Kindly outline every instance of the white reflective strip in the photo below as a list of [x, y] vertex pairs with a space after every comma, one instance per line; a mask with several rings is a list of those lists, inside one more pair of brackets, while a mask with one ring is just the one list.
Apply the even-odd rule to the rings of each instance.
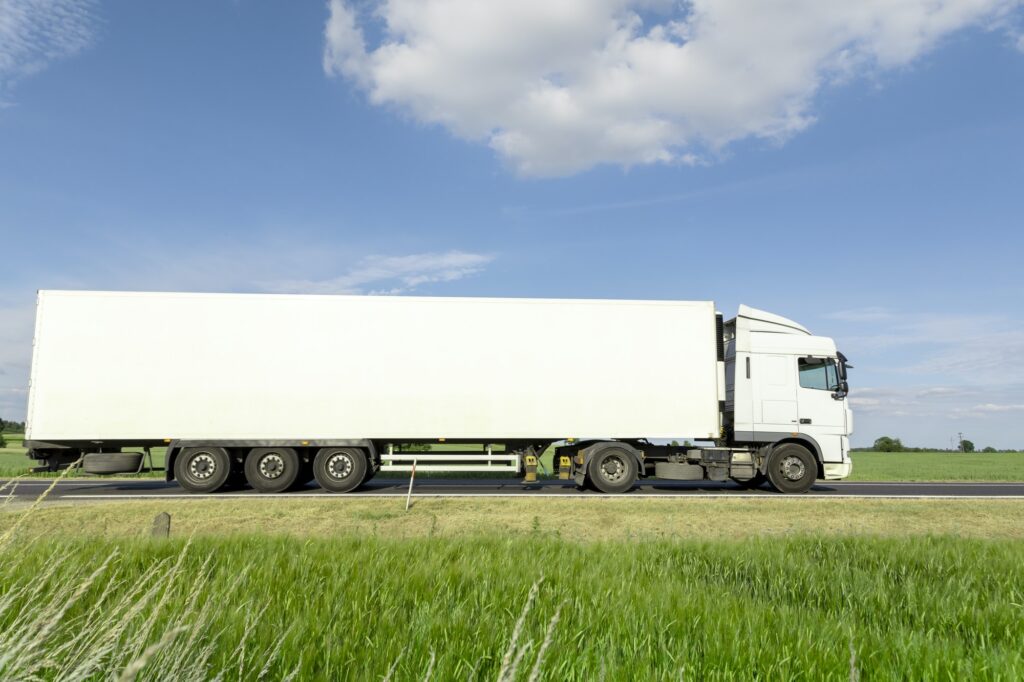
[[[452, 472], [501, 472], [503, 471], [514, 472], [518, 471], [518, 467], [514, 465], [421, 465], [416, 466], [417, 471]], [[411, 471], [413, 467], [412, 465], [381, 465], [380, 471]]]
[[468, 456], [464, 454], [452, 455], [435, 454], [429, 455], [410, 454], [406, 455], [382, 455], [380, 460], [385, 461], [455, 461], [463, 460], [469, 462], [490, 461], [515, 461], [519, 457], [513, 454], [507, 455], [491, 455], [477, 454], [472, 456]]

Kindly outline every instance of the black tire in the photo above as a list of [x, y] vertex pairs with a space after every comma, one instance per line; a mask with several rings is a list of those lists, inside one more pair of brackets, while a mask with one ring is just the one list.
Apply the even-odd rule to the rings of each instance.
[[732, 480], [743, 488], [750, 489], [755, 489], [759, 488], [768, 480], [765, 474], [759, 472], [754, 475], [753, 478], [745, 480], [733, 478]]
[[291, 489], [299, 478], [301, 470], [301, 463], [295, 450], [291, 448], [262, 447], [252, 449], [245, 458], [244, 470], [246, 479], [255, 490], [262, 493], [279, 493]]
[[366, 472], [360, 485], [363, 485], [375, 477], [379, 470], [379, 468], [368, 464]]
[[183, 450], [175, 460], [174, 469], [175, 478], [184, 489], [193, 493], [212, 493], [221, 489], [229, 479], [231, 472], [231, 460], [226, 450], [220, 447], [190, 447]]
[[323, 489], [329, 492], [338, 493], [349, 492], [359, 487], [364, 482], [369, 466], [365, 452], [359, 448], [323, 448], [318, 451], [313, 464], [313, 473], [316, 480]]
[[596, 490], [606, 493], [622, 493], [634, 488], [638, 475], [638, 468], [635, 456], [624, 448], [611, 446], [601, 449], [592, 456], [587, 467], [587, 480]]
[[767, 469], [767, 476], [770, 483], [779, 493], [796, 494], [804, 493], [812, 487], [817, 477], [817, 463], [811, 452], [803, 446], [793, 443], [785, 443], [773, 449], [769, 457]]

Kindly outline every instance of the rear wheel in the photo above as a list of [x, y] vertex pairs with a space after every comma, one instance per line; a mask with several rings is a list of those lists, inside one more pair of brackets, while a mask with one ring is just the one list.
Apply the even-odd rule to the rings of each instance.
[[299, 457], [293, 448], [254, 448], [247, 455], [244, 466], [246, 479], [255, 490], [264, 493], [276, 493], [283, 492], [293, 487], [298, 479], [301, 469]]
[[637, 461], [633, 454], [621, 447], [609, 447], [600, 450], [591, 457], [587, 470], [589, 483], [599, 491], [606, 493], [622, 493], [632, 489], [637, 479], [638, 473]]
[[803, 493], [811, 488], [817, 477], [817, 464], [813, 456], [807, 448], [794, 443], [786, 443], [775, 448], [769, 457], [767, 472], [768, 479], [775, 489], [783, 493]]
[[184, 449], [175, 461], [174, 468], [175, 479], [185, 490], [195, 493], [212, 493], [222, 488], [229, 479], [231, 472], [231, 461], [226, 449], [218, 447], [192, 447]]
[[379, 470], [372, 465], [368, 464], [367, 468], [362, 481], [361, 484], [362, 485], [366, 483], [373, 478]]
[[317, 454], [314, 460], [313, 473], [316, 480], [322, 488], [330, 492], [341, 493], [352, 491], [363, 483], [366, 477], [369, 466], [366, 455], [363, 450], [356, 448], [322, 448]]

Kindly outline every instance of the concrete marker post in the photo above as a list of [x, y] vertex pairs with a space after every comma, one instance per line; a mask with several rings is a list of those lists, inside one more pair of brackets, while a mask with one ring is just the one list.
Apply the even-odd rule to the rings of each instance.
[[414, 459], [412, 466], [409, 487], [408, 491], [406, 504], [405, 511], [409, 511], [411, 504], [411, 497], [415, 475], [417, 459]]
[[165, 512], [160, 512], [154, 519], [151, 531], [151, 537], [157, 539], [165, 539], [169, 537], [171, 517], [169, 513]]

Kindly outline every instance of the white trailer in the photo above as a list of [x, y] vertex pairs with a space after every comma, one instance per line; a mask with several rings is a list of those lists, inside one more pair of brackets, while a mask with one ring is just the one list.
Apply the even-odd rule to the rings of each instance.
[[[815, 336], [788, 320], [742, 307], [739, 316], [726, 324], [710, 302], [40, 291], [25, 437], [32, 457], [54, 470], [82, 457], [87, 471], [117, 474], [141, 466], [141, 450], [165, 445], [167, 476], [191, 491], [208, 492], [246, 482], [262, 492], [281, 492], [314, 480], [330, 492], [352, 491], [379, 471], [406, 471], [415, 457], [421, 470], [518, 472], [535, 481], [538, 454], [555, 443], [559, 476], [609, 492], [629, 490], [639, 477], [734, 480], [757, 485], [767, 478], [778, 490], [807, 490], [817, 477], [841, 478], [850, 472], [844, 360], [830, 339]], [[664, 445], [670, 440], [706, 443], [701, 448]]]

